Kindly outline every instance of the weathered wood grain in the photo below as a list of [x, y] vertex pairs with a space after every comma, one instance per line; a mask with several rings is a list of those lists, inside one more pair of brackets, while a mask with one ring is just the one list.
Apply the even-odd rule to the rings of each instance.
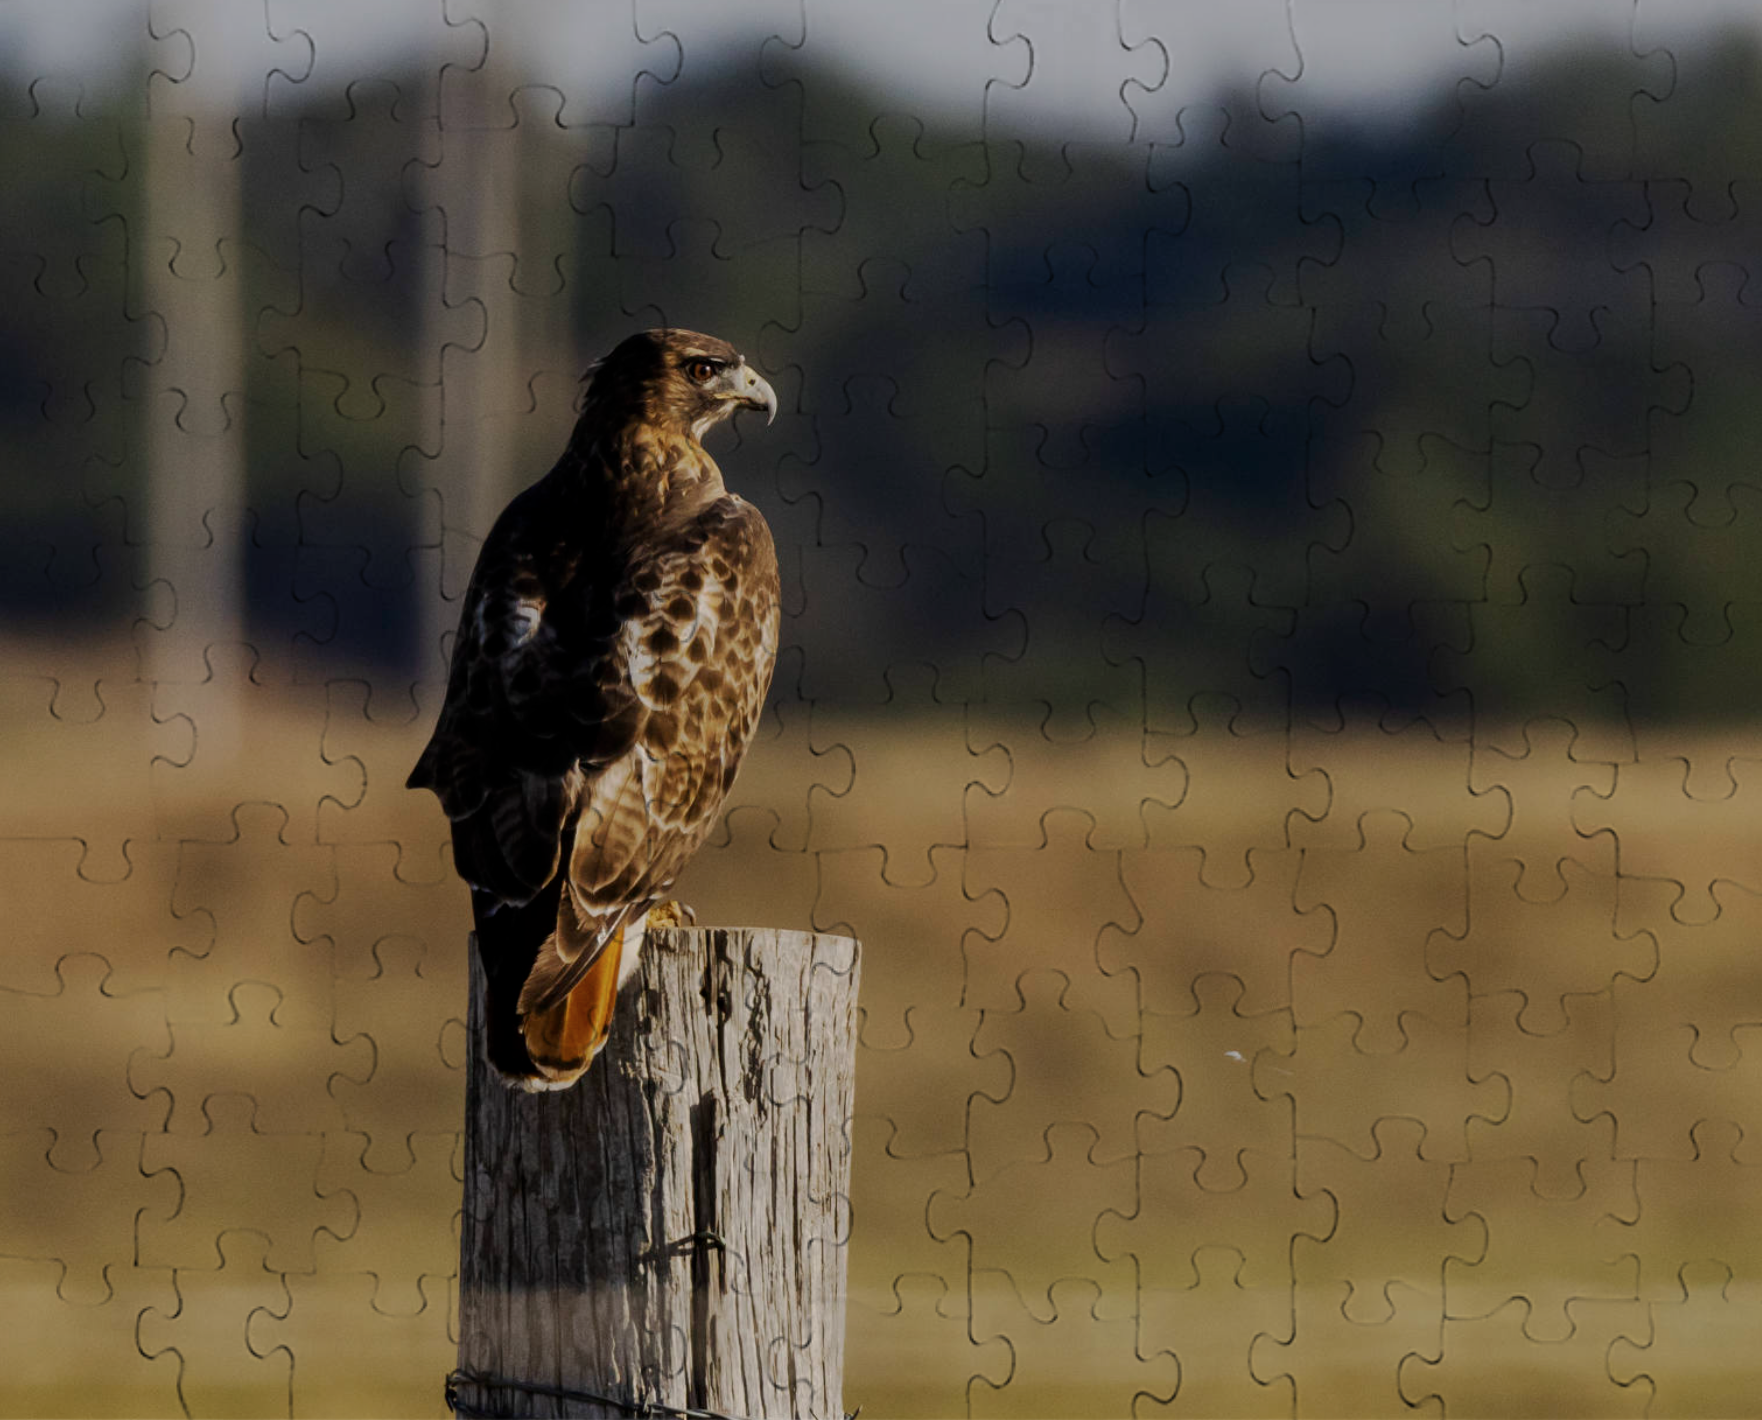
[[[605, 1396], [629, 1406], [662, 1405], [739, 1416], [839, 1417], [841, 1393], [858, 945], [848, 938], [759, 929], [690, 929], [654, 933], [621, 998], [609, 1044], [580, 1084], [563, 1092], [528, 1094], [506, 1089], [474, 1048], [469, 1066], [460, 1300], [460, 1370], [468, 1374]], [[625, 1409], [466, 1382], [459, 1386], [460, 1413], [545, 1416], [628, 1415]], [[473, 952], [470, 1034], [481, 1041], [482, 979]]]

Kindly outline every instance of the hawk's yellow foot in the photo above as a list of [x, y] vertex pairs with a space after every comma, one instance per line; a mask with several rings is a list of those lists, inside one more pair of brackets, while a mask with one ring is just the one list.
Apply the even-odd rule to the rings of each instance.
[[669, 899], [658, 903], [648, 909], [645, 924], [646, 928], [680, 928], [694, 926], [697, 920], [695, 911], [685, 903], [673, 899]]

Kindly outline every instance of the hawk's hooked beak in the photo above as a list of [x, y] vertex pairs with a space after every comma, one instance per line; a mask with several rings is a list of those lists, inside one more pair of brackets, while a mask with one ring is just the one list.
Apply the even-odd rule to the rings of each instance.
[[771, 385], [755, 371], [743, 363], [729, 370], [726, 376], [727, 386], [733, 397], [745, 406], [765, 410], [767, 414], [767, 426], [773, 422], [778, 408], [777, 397]]

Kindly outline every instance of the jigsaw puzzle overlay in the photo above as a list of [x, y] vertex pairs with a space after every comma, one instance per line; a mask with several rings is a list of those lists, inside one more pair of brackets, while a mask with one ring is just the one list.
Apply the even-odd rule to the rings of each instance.
[[[850, 932], [865, 941], [845, 1405], [878, 1415], [1740, 1414], [1762, 1408], [1762, 680], [1760, 416], [1762, 43], [1709, 9], [1638, 2], [1233, 5], [1227, 62], [1206, 59], [1198, 7], [1161, 0], [711, 7], [682, 3], [117, 4], [75, 24], [49, 0], [0, 10], [0, 452], [1, 1046], [8, 1059], [0, 1217], [0, 1411], [10, 1414], [436, 1414], [454, 1354], [468, 907], [433, 798], [401, 787], [436, 712], [460, 594], [489, 521], [563, 446], [585, 365], [636, 327], [673, 322], [729, 338], [778, 388], [779, 418], [723, 431], [712, 452], [775, 529], [785, 586], [784, 646], [765, 722], [717, 835], [679, 886], [702, 920]], [[875, 60], [916, 26], [935, 61], [910, 85]]]

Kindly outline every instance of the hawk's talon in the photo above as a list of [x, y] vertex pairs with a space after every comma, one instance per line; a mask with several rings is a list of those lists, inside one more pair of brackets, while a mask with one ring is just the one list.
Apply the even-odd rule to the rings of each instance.
[[668, 899], [654, 905], [647, 911], [646, 928], [682, 928], [696, 925], [697, 917], [694, 909], [679, 900]]

